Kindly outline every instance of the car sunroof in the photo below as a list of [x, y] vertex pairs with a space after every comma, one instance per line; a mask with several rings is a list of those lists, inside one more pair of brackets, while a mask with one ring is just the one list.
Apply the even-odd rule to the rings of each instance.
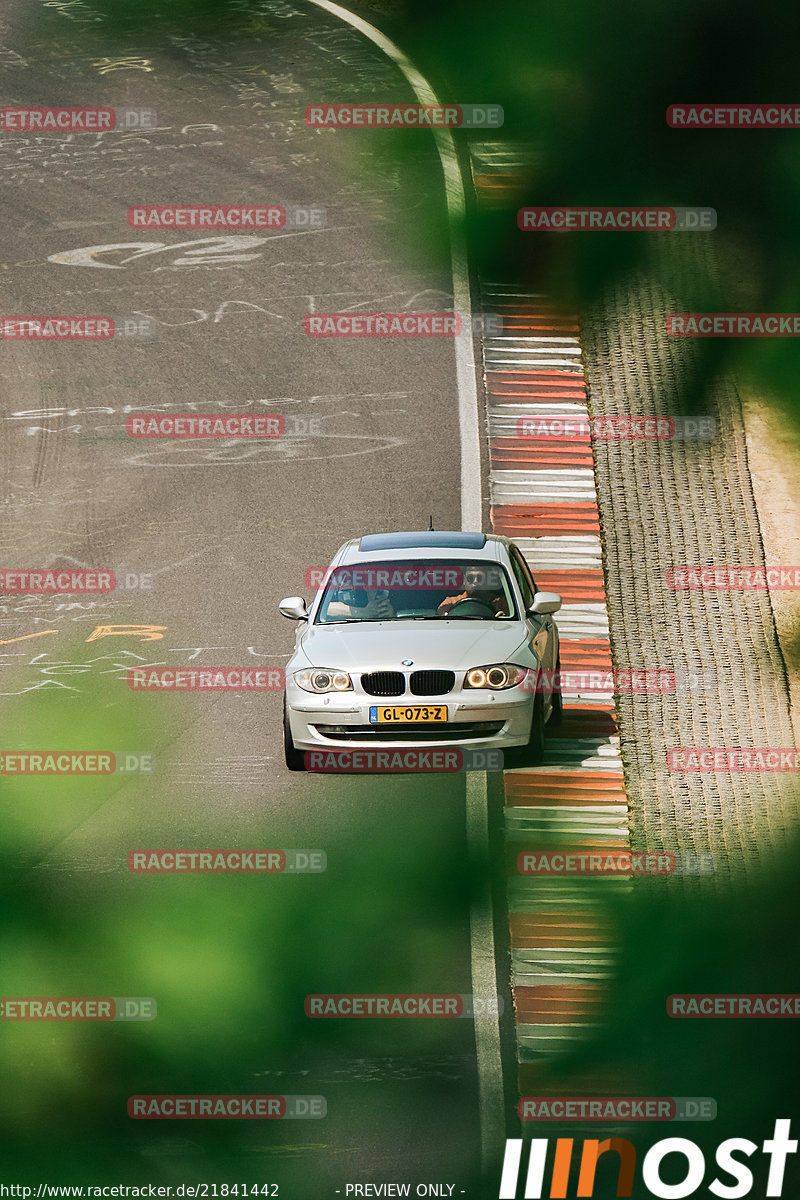
[[443, 531], [415, 531], [362, 536], [358, 547], [361, 552], [368, 552], [415, 548], [447, 548], [471, 550], [483, 549], [486, 542], [486, 534], [477, 532]]

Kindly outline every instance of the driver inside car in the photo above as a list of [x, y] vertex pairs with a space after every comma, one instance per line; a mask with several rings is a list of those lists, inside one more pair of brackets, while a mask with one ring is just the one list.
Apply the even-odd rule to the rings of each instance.
[[343, 599], [330, 601], [325, 615], [327, 620], [338, 618], [372, 620], [394, 620], [395, 611], [388, 599], [389, 593], [385, 590], [343, 589], [338, 593]]
[[486, 571], [481, 568], [465, 568], [463, 576], [464, 591], [457, 595], [448, 597], [442, 600], [437, 609], [437, 616], [447, 616], [455, 605], [462, 601], [469, 600], [476, 601], [488, 607], [494, 612], [495, 616], [504, 617], [508, 616], [507, 603], [502, 591], [496, 594], [495, 589], [486, 587], [488, 581]]

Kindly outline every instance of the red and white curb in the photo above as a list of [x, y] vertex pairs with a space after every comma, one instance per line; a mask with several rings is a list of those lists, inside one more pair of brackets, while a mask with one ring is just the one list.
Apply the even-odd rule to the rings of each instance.
[[537, 155], [530, 143], [496, 140], [489, 141], [470, 140], [470, 166], [472, 181], [480, 208], [485, 209], [507, 206], [510, 195], [519, 192], [522, 178], [521, 172], [528, 168]]
[[[521, 875], [516, 868], [520, 851], [629, 851], [629, 818], [612, 694], [564, 692], [564, 724], [548, 731], [545, 760], [541, 767], [507, 771], [504, 775], [510, 939], [521, 1095], [531, 1092], [538, 1067], [583, 1036], [597, 1022], [604, 982], [613, 972], [615, 949], [602, 904], [605, 897], [631, 891], [630, 876], [585, 877]], [[518, 419], [540, 413], [583, 419], [587, 431], [589, 418], [577, 318], [559, 311], [541, 294], [490, 284], [483, 287], [483, 309], [501, 314], [507, 333], [483, 341], [483, 366], [488, 409], [489, 480], [492, 529], [517, 541], [540, 589], [560, 592], [564, 607], [555, 617], [561, 639], [562, 669], [612, 669], [591, 437], [520, 437]]]

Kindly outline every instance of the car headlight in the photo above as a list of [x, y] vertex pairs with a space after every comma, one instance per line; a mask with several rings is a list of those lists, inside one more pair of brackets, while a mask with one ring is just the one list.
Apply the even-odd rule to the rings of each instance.
[[526, 668], [514, 664], [502, 663], [472, 668], [466, 673], [463, 688], [498, 690], [502, 690], [518, 685], [528, 673]]
[[315, 693], [338, 692], [354, 689], [349, 675], [341, 670], [316, 668], [304, 670], [294, 673], [293, 678], [297, 686], [306, 691]]

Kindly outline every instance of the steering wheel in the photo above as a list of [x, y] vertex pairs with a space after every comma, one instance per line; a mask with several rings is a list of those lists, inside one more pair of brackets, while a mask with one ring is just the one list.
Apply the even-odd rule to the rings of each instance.
[[464, 617], [473, 616], [483, 616], [487, 614], [492, 617], [496, 615], [491, 605], [485, 602], [472, 598], [465, 598], [456, 602], [445, 615], [447, 617], [459, 615]]

